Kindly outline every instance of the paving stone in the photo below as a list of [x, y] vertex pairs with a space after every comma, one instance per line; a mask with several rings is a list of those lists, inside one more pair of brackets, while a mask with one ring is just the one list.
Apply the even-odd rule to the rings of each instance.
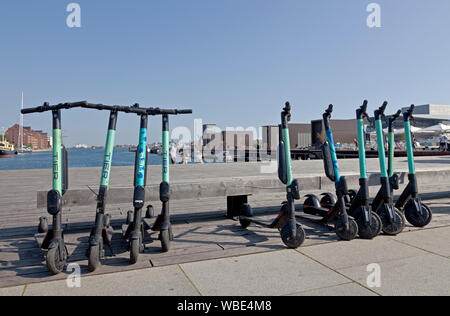
[[81, 278], [81, 288], [68, 288], [66, 280], [63, 280], [29, 285], [25, 292], [25, 296], [124, 296], [153, 296], [157, 295], [168, 296], [194, 296], [199, 295], [195, 289], [178, 266], [168, 266], [168, 267], [145, 269], [111, 274], [92, 276], [88, 276]]
[[367, 289], [356, 283], [349, 283], [336, 286], [324, 288], [303, 292], [291, 294], [290, 296], [378, 296], [377, 294]]
[[[428, 254], [421, 256], [413, 257], [390, 261], [380, 263], [381, 273], [381, 287], [371, 289], [380, 294], [386, 296], [450, 296], [450, 290], [450, 260], [436, 255]], [[367, 266], [362, 266], [345, 269], [340, 269], [339, 272], [360, 283], [366, 285], [369, 272], [367, 272]]]
[[284, 250], [269, 253], [207, 261], [203, 262], [183, 264], [181, 267], [203, 295], [213, 295], [226, 296], [239, 295], [259, 296], [282, 295], [345, 283], [347, 279], [298, 253], [293, 250]]

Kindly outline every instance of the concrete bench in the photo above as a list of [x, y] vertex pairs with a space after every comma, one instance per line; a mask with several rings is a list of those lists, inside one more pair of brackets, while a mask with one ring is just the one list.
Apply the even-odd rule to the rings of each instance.
[[[211, 179], [201, 182], [176, 182], [171, 184], [171, 200], [183, 200], [222, 197], [227, 197], [227, 217], [233, 217], [238, 214], [242, 204], [248, 202], [248, 196], [269, 193], [281, 193], [285, 192], [285, 187], [278, 179], [276, 175], [266, 175], [264, 176], [255, 176], [232, 178], [218, 178], [216, 182]], [[334, 184], [324, 176], [311, 176], [303, 177], [294, 175], [300, 182], [300, 189], [303, 196], [307, 193], [318, 191], [334, 191]], [[82, 189], [78, 190], [69, 190], [63, 197], [65, 207], [88, 206], [96, 204], [96, 196], [90, 189]], [[124, 188], [110, 188], [108, 193], [107, 200], [108, 205], [132, 203], [134, 189], [130, 187]], [[450, 171], [420, 171], [417, 173], [419, 184], [424, 184], [444, 182], [450, 175]], [[146, 186], [146, 202], [159, 202], [159, 185], [153, 185]], [[358, 188], [359, 174], [344, 174], [348, 181], [349, 188]], [[46, 208], [46, 199], [47, 191], [41, 191], [37, 193], [37, 208]], [[377, 186], [380, 184], [379, 174], [374, 173], [369, 175], [369, 186]], [[407, 184], [407, 173], [403, 172], [398, 174], [400, 175], [400, 184]]]

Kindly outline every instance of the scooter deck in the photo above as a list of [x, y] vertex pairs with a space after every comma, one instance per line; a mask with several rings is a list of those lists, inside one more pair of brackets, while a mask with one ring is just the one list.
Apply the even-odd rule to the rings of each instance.
[[240, 216], [239, 219], [247, 220], [248, 221], [252, 223], [266, 228], [273, 229], [278, 228], [276, 225], [280, 223], [276, 220], [275, 222], [270, 222], [258, 220], [252, 217], [250, 217]]
[[325, 225], [331, 223], [331, 218], [322, 217], [320, 216], [307, 214], [305, 213], [300, 213], [302, 214], [297, 214], [296, 217], [297, 218], [309, 221], [314, 223], [323, 224]]

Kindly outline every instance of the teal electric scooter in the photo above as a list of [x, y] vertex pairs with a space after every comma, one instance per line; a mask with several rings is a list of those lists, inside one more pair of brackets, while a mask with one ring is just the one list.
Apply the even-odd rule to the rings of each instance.
[[359, 236], [364, 239], [371, 239], [379, 235], [382, 229], [382, 222], [380, 218], [372, 209], [369, 201], [370, 197], [368, 182], [365, 143], [364, 119], [370, 120], [367, 111], [368, 101], [365, 100], [362, 106], [356, 111], [357, 121], [357, 130], [359, 153], [360, 177], [359, 182], [360, 188], [355, 195], [350, 204], [348, 211], [349, 215], [353, 216], [357, 222], [359, 230]]
[[[173, 238], [172, 226], [170, 220], [170, 211], [169, 207], [170, 195], [170, 159], [169, 155], [170, 145], [169, 119], [169, 115], [191, 114], [193, 110], [161, 110], [165, 113], [162, 116], [162, 181], [160, 185], [160, 199], [162, 203], [162, 209], [161, 213], [157, 218], [155, 222], [152, 226], [148, 226], [152, 231], [159, 232], [159, 239], [161, 242], [161, 247], [163, 252], [168, 252], [170, 249], [170, 245]], [[152, 217], [148, 210], [146, 217]]]
[[[163, 151], [163, 180], [160, 186], [160, 198], [163, 204], [162, 213], [157, 219], [154, 225], [150, 226], [152, 229], [160, 231], [159, 239], [161, 240], [163, 251], [168, 251], [170, 247], [170, 242], [173, 238], [170, 221], [169, 208], [170, 191], [169, 182], [169, 124], [168, 115], [191, 114], [193, 110], [168, 110], [156, 108], [141, 108], [135, 103], [133, 111], [139, 115], [141, 120], [140, 126], [139, 143], [136, 154], [135, 175], [134, 183], [135, 185], [133, 201], [134, 212], [128, 212], [126, 224], [123, 228], [124, 238], [128, 241], [130, 254], [130, 263], [134, 264], [138, 262], [139, 254], [145, 251], [144, 236], [146, 226], [143, 221], [142, 212], [145, 203], [148, 156], [147, 148], [148, 140], [148, 116], [163, 115]], [[152, 212], [148, 211], [145, 217], [152, 217]]]
[[24, 109], [20, 112], [24, 114], [39, 113], [52, 111], [53, 133], [52, 166], [52, 188], [47, 195], [47, 211], [53, 218], [53, 223], [51, 229], [49, 230], [47, 218], [41, 216], [38, 228], [38, 233], [44, 235], [43, 240], [39, 248], [47, 250], [46, 259], [47, 266], [50, 272], [55, 275], [62, 272], [67, 262], [68, 252], [64, 240], [64, 235], [62, 225], [62, 215], [63, 197], [68, 189], [68, 157], [67, 152], [62, 143], [61, 116], [61, 110], [80, 107], [85, 102], [78, 102], [74, 103], [68, 103], [50, 106], [47, 102], [43, 106], [34, 108]]
[[[413, 104], [407, 111], [403, 113], [405, 134], [408, 160], [409, 172], [408, 178], [409, 182], [407, 186], [400, 196], [395, 205], [398, 209], [403, 211], [408, 222], [416, 227], [425, 227], [432, 221], [432, 212], [431, 208], [422, 202], [419, 193], [415, 167], [413, 146], [411, 132], [411, 125], [410, 121], [413, 120], [413, 114], [415, 106]], [[392, 164], [390, 167], [393, 171], [393, 157], [392, 159]], [[391, 155], [393, 156], [393, 148]]]
[[[322, 146], [322, 150], [324, 158], [324, 167], [327, 178], [335, 183], [336, 195], [336, 199], [333, 198], [333, 203], [329, 208], [319, 202], [319, 197], [313, 194], [307, 195], [303, 207], [303, 214], [296, 216], [302, 219], [307, 220], [311, 222], [323, 225], [328, 227], [329, 224], [334, 223], [336, 233], [339, 238], [346, 241], [350, 241], [356, 238], [359, 232], [359, 228], [357, 223], [353, 217], [347, 211], [345, 197], [349, 192], [345, 176], [341, 176], [336, 152], [333, 134], [330, 121], [334, 106], [330, 104], [328, 108], [323, 115], [323, 121], [327, 140]], [[368, 229], [372, 225], [369, 223]]]
[[280, 136], [280, 140], [278, 152], [278, 175], [281, 182], [286, 185], [287, 201], [284, 202], [280, 212], [276, 218], [272, 222], [267, 222], [255, 219], [251, 208], [249, 204], [244, 204], [239, 219], [241, 225], [244, 229], [249, 227], [252, 223], [266, 228], [279, 230], [283, 242], [288, 248], [295, 249], [302, 245], [306, 237], [305, 232], [301, 224], [296, 221], [295, 208], [295, 200], [300, 199], [299, 185], [298, 180], [293, 178], [291, 156], [289, 130], [288, 125], [291, 118], [291, 104], [287, 102], [281, 114]]
[[385, 111], [388, 103], [384, 102], [382, 106], [377, 110], [375, 112], [375, 124], [377, 136], [378, 152], [381, 174], [381, 188], [372, 203], [372, 210], [376, 212], [381, 218], [383, 225], [383, 232], [388, 235], [396, 235], [402, 232], [405, 227], [406, 221], [402, 213], [395, 206], [393, 200], [392, 178], [389, 177], [386, 159], [386, 155], [384, 139], [383, 125], [382, 121], [385, 117]]
[[112, 256], [114, 255], [111, 243], [113, 233], [113, 229], [111, 226], [111, 216], [105, 213], [106, 209], [106, 201], [109, 185], [116, 132], [117, 121], [119, 112], [132, 113], [132, 107], [116, 106], [110, 106], [106, 105], [85, 103], [82, 107], [85, 108], [99, 110], [106, 110], [110, 112], [106, 142], [100, 182], [99, 191], [97, 195], [97, 203], [95, 224], [91, 231], [89, 239], [89, 247], [87, 252], [88, 260], [88, 268], [90, 272], [94, 272], [101, 264], [101, 260], [105, 255], [104, 245], [108, 247]]

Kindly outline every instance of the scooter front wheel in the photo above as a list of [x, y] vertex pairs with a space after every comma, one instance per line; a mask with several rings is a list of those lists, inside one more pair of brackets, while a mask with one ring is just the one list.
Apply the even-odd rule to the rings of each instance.
[[160, 237], [162, 249], [163, 252], [168, 252], [170, 249], [172, 239], [173, 241], [173, 236], [172, 229], [171, 224], [167, 230], [161, 230], [160, 235]]
[[341, 240], [348, 241], [355, 239], [358, 234], [359, 230], [358, 231], [358, 226], [355, 220], [349, 218], [349, 229], [347, 230], [345, 226], [346, 226], [344, 222], [342, 220], [338, 219], [335, 225], [335, 231], [337, 235]]
[[383, 224], [383, 228], [382, 231], [387, 235], [394, 236], [400, 234], [404, 229], [406, 225], [406, 220], [403, 214], [397, 209], [394, 210], [394, 219], [390, 220], [388, 212], [385, 208], [379, 214]]
[[101, 258], [102, 248], [100, 244], [92, 246], [91, 245], [89, 251], [88, 266], [88, 270], [91, 272], [93, 272], [98, 269], [99, 265], [100, 267], [100, 262]]
[[291, 249], [295, 249], [301, 246], [305, 240], [306, 236], [305, 232], [302, 226], [298, 224], [296, 226], [296, 234], [295, 238], [292, 238], [292, 234], [291, 229], [289, 223], [286, 223], [282, 228], [280, 232], [281, 237], [283, 242], [287, 247]]
[[47, 266], [50, 272], [54, 275], [56, 275], [62, 272], [67, 262], [67, 250], [64, 246], [63, 255], [61, 259], [60, 248], [59, 250], [60, 246], [56, 246], [48, 251], [46, 261], [47, 259]]
[[130, 242], [130, 263], [132, 264], [136, 264], [138, 260], [140, 252], [141, 244], [141, 243], [140, 239], [132, 239]]
[[374, 212], [372, 212], [371, 215], [370, 223], [367, 224], [364, 218], [364, 216], [359, 216], [356, 221], [358, 225], [359, 237], [363, 239], [372, 239], [379, 235], [383, 227], [382, 221], [380, 217]]
[[421, 214], [417, 214], [417, 211], [413, 201], [411, 200], [406, 204], [405, 209], [405, 216], [408, 222], [415, 227], [417, 227], [421, 228], [426, 226], [431, 222], [432, 218], [432, 212], [430, 208], [426, 205], [422, 203], [422, 210]]

